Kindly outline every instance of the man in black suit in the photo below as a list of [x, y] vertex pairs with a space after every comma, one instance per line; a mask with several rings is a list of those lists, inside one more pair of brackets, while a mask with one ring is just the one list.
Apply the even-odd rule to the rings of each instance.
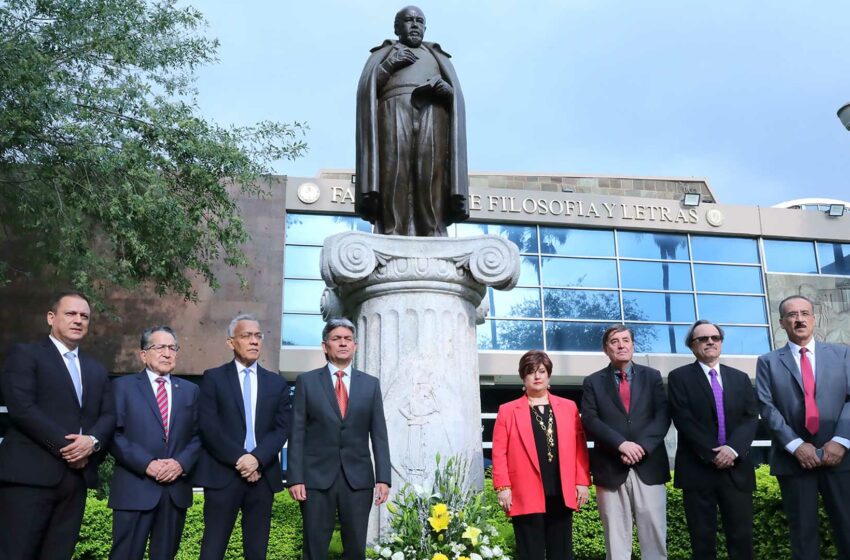
[[[322, 346], [329, 364], [324, 367], [302, 374], [297, 378], [294, 401], [293, 427], [288, 450], [288, 481], [290, 495], [301, 503], [304, 538], [303, 559], [308, 560], [322, 560], [328, 558], [328, 549], [338, 510], [345, 557], [352, 560], [365, 558], [366, 535], [371, 504], [380, 505], [387, 500], [391, 478], [391, 469], [388, 440], [380, 386], [377, 378], [351, 367], [356, 347], [354, 326], [348, 319], [332, 319], [323, 327]], [[374, 467], [370, 456], [369, 445], [371, 439]]]
[[590, 455], [591, 474], [597, 489], [597, 501], [604, 530], [607, 559], [626, 560], [631, 558], [633, 522], [636, 527], [643, 559], [666, 559], [666, 490], [664, 484], [670, 479], [669, 464], [663, 440], [670, 425], [667, 400], [659, 370], [632, 363], [634, 346], [632, 329], [623, 325], [614, 325], [605, 330], [602, 340], [602, 348], [610, 360], [609, 365], [585, 378], [583, 385], [582, 420], [589, 439], [595, 443]]
[[720, 364], [724, 331], [707, 320], [698, 320], [688, 331], [685, 342], [696, 358], [695, 362], [669, 372], [668, 385], [671, 414], [678, 432], [678, 444], [675, 461], [675, 486], [682, 489], [684, 507], [694, 559], [716, 559], [717, 507], [722, 517], [729, 558], [739, 560], [753, 559], [753, 492], [755, 488], [754, 468], [749, 452], [758, 425], [758, 407], [752, 383], [745, 372]]
[[780, 323], [788, 335], [788, 344], [760, 357], [757, 362], [756, 385], [758, 398], [761, 403], [761, 415], [772, 436], [770, 463], [771, 473], [777, 477], [786, 514], [789, 522], [792, 559], [815, 560], [819, 559], [819, 514], [818, 493], [822, 496], [825, 509], [832, 526], [833, 537], [840, 559], [850, 560], [850, 455], [846, 452], [850, 444], [850, 349], [847, 345], [814, 342], [816, 320], [813, 302], [804, 296], [790, 296], [779, 304]]
[[114, 428], [114, 418], [111, 386], [104, 367], [78, 348], [87, 333], [91, 314], [88, 298], [78, 292], [63, 292], [56, 297], [46, 318], [51, 334], [40, 342], [16, 345], [9, 354], [0, 381], [11, 423], [8, 433], [0, 445], [0, 558], [16, 559], [68, 559], [72, 557], [84, 514], [86, 489], [96, 486], [97, 469]]
[[238, 514], [242, 510], [242, 537], [244, 557], [248, 560], [266, 559], [274, 493], [284, 490], [279, 454], [289, 434], [291, 410], [288, 386], [282, 377], [261, 367], [258, 363], [264, 336], [258, 321], [252, 315], [239, 315], [230, 322], [227, 331], [227, 343], [233, 352], [234, 360], [216, 368], [205, 371], [200, 395], [199, 416], [200, 434], [203, 446], [194, 475], [195, 484], [204, 487], [204, 531], [200, 555], [201, 560], [222, 560]]
[[149, 557], [154, 560], [173, 559], [178, 549], [187, 511], [192, 504], [192, 486], [187, 475], [195, 465], [200, 449], [200, 440], [197, 427], [199, 389], [196, 384], [173, 377], [179, 345], [174, 331], [166, 326], [155, 326], [145, 330], [141, 337], [140, 354], [146, 368], [139, 373], [122, 377], [114, 381], [116, 428], [111, 452], [115, 459], [108, 506], [113, 509], [113, 543], [109, 558], [116, 560], [142, 560], [150, 538]]

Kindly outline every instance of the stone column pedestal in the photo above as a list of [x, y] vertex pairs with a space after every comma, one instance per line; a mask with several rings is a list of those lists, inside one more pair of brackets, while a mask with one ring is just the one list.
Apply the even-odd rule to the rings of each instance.
[[[407, 483], [431, 487], [437, 452], [445, 459], [456, 455], [468, 461], [467, 483], [481, 489], [483, 482], [480, 396], [476, 328], [487, 313], [486, 286], [509, 290], [517, 283], [520, 266], [517, 246], [499, 236], [480, 236], [460, 239], [386, 236], [351, 232], [335, 235], [325, 240], [321, 258], [322, 275], [328, 287], [323, 295], [322, 308], [325, 317], [348, 316], [357, 326], [358, 349], [355, 359], [355, 367], [380, 378], [388, 429], [392, 467], [392, 493], [397, 492]], [[370, 541], [387, 527], [387, 513], [384, 508], [370, 520]]]

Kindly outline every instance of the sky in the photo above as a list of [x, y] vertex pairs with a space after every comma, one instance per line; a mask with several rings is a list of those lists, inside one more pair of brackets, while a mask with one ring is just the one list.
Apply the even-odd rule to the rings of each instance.
[[[425, 40], [437, 42], [451, 55], [466, 100], [469, 171], [538, 174], [682, 177], [707, 178], [721, 204], [770, 206], [791, 199], [816, 196], [850, 200], [850, 135], [835, 114], [850, 98], [850, 2], [829, 0], [817, 3], [741, 0], [690, 1], [598, 0], [493, 0], [433, 0], [419, 3], [427, 18]], [[208, 20], [207, 35], [219, 38], [219, 63], [198, 70], [200, 114], [223, 124], [247, 125], [262, 120], [307, 122], [309, 152], [297, 160], [275, 164], [276, 173], [312, 178], [322, 169], [353, 169], [355, 157], [355, 95], [357, 83], [370, 49], [393, 35], [393, 15], [406, 4], [381, 0], [193, 0]]]

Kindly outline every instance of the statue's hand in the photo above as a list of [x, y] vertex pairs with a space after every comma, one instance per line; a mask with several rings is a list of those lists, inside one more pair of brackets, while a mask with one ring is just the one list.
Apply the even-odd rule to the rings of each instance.
[[439, 97], [449, 101], [453, 98], [453, 89], [451, 85], [440, 77], [434, 81], [432, 86], [435, 94]]
[[398, 47], [400, 48], [393, 49], [393, 51], [381, 64], [387, 72], [392, 73], [400, 69], [410, 65], [417, 61], [418, 57], [409, 49], [406, 47]]

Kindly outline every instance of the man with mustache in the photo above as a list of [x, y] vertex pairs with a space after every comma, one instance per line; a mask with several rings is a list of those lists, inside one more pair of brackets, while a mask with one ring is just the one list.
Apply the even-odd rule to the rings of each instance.
[[822, 496], [840, 559], [850, 559], [850, 457], [846, 452], [850, 444], [850, 346], [816, 342], [813, 335], [816, 323], [813, 301], [804, 296], [799, 295], [786, 298], [779, 304], [780, 324], [788, 335], [788, 344], [758, 358], [756, 388], [762, 408], [761, 415], [772, 436], [773, 443], [770, 460], [771, 473], [778, 478], [784, 508], [789, 522], [792, 558], [796, 560], [816, 560], [820, 558], [819, 549], [818, 494]]

